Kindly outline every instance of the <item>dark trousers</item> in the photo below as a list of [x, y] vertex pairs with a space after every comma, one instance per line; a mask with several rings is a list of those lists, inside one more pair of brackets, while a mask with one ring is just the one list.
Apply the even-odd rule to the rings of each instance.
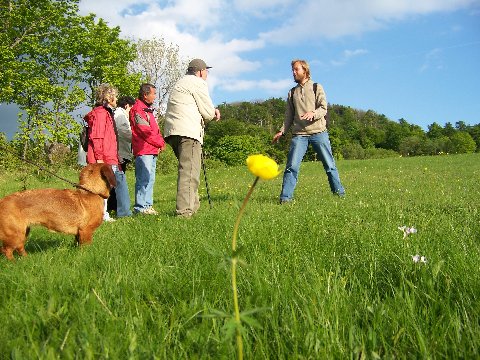
[[[107, 200], [107, 211], [116, 211], [117, 209], [117, 202], [115, 188], [112, 188], [110, 192], [110, 196]], [[126, 173], [127, 165], [130, 161], [126, 159], [123, 163], [118, 165], [119, 169], [120, 169], [125, 173]]]

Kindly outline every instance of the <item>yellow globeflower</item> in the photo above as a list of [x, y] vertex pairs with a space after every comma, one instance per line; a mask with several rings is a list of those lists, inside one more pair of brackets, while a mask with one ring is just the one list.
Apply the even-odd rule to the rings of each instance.
[[264, 155], [257, 154], [259, 155], [252, 155], [248, 157], [246, 161], [248, 168], [252, 174], [264, 180], [269, 180], [274, 178], [279, 175], [280, 171], [279, 172], [278, 164], [272, 159]]

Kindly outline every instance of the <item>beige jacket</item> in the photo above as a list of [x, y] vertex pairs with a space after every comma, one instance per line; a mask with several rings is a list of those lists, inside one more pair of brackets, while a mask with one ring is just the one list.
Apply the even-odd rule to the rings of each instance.
[[[292, 91], [289, 91], [287, 100], [287, 104], [284, 123], [280, 131], [286, 133], [292, 126], [292, 135], [310, 135], [321, 132], [326, 131], [326, 121], [325, 117], [327, 112], [327, 101], [323, 87], [317, 83], [316, 96], [313, 89], [313, 82], [310, 78], [303, 86], [299, 84], [295, 87], [292, 99]], [[315, 111], [315, 116], [313, 121], [305, 120], [301, 120], [299, 116], [311, 111]]]
[[215, 113], [215, 108], [209, 95], [208, 88], [206, 81], [199, 77], [187, 74], [178, 81], [170, 94], [167, 106], [165, 118], [164, 137], [175, 135], [187, 137], [197, 140], [203, 145], [204, 129], [204, 122], [214, 119]]

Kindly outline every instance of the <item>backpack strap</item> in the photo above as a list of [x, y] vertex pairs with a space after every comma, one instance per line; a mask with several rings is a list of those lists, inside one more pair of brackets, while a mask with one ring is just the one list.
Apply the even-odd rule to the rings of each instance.
[[290, 99], [293, 109], [293, 113], [295, 113], [295, 105], [293, 101], [293, 97], [295, 92], [296, 86], [295, 86], [291, 88], [289, 92], [290, 94]]

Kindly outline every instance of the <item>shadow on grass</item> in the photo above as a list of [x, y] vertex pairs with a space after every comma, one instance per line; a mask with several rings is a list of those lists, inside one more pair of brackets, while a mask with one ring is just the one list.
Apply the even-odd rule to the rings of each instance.
[[51, 249], [58, 249], [64, 246], [68, 246], [69, 248], [73, 248], [77, 247], [76, 243], [75, 236], [66, 234], [56, 233], [51, 232], [45, 229], [32, 229], [32, 230], [27, 238], [25, 245], [25, 249], [27, 253], [38, 253], [45, 252]]

